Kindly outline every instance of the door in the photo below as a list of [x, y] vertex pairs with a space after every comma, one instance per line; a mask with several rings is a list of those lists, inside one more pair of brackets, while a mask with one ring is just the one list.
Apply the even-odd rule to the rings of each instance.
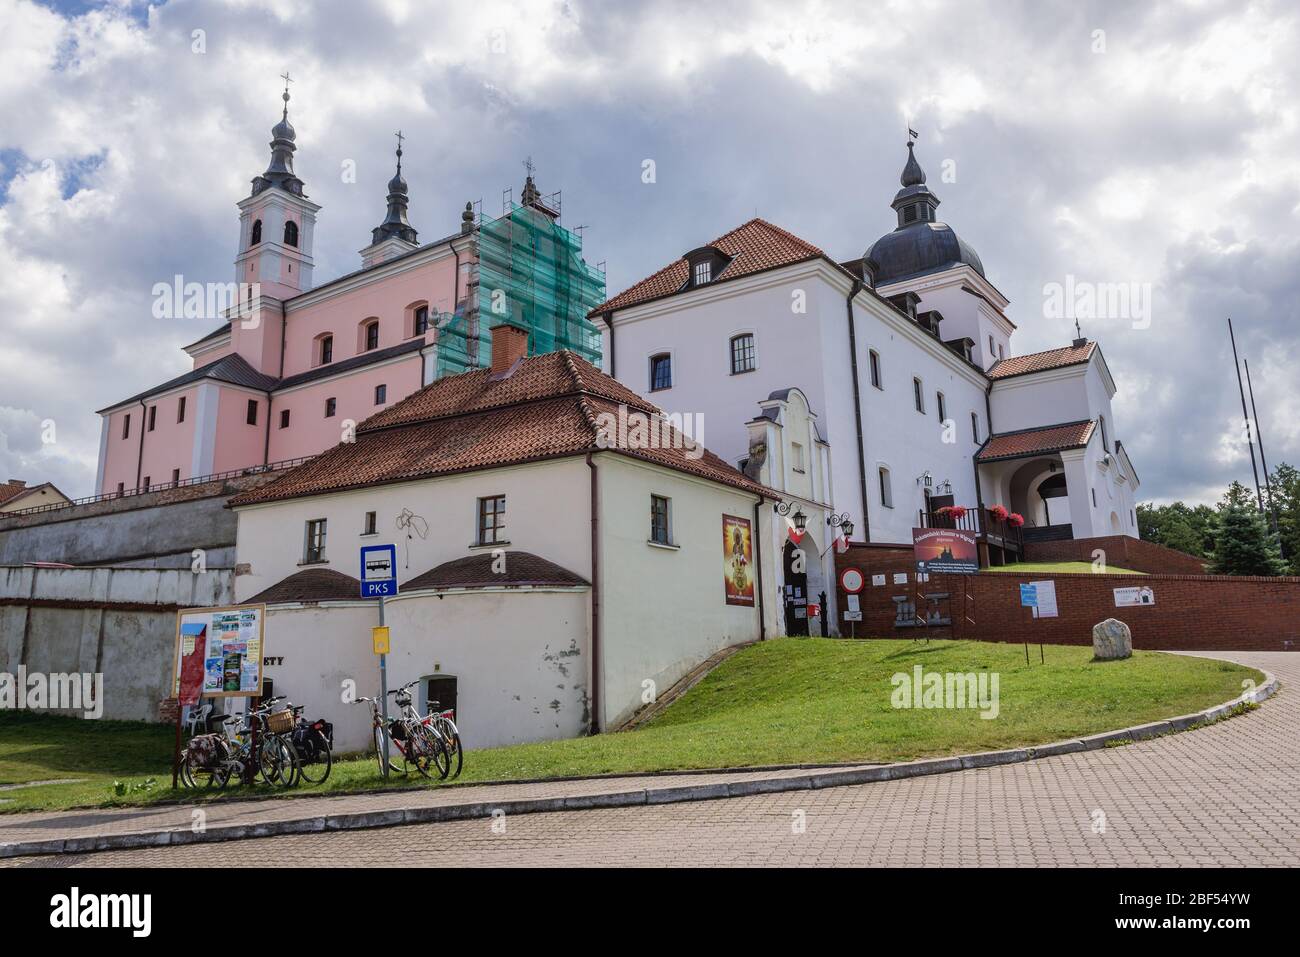
[[785, 612], [785, 634], [793, 636], [807, 636], [809, 632], [807, 613], [808, 596], [806, 566], [804, 571], [795, 571], [796, 563], [796, 553], [802, 551], [787, 540], [783, 553], [784, 565], [784, 578], [783, 601]]

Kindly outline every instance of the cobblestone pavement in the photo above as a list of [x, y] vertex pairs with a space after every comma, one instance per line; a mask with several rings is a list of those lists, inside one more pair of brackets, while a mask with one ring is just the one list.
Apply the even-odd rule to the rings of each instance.
[[855, 786], [666, 805], [522, 815], [495, 820], [477, 820], [62, 857], [0, 860], [0, 866], [179, 866], [241, 864], [256, 860], [291, 865], [784, 865], [986, 865], [1103, 866], [1300, 865], [1300, 654], [1235, 652], [1218, 656], [1273, 671], [1282, 681], [1282, 690], [1259, 710], [1206, 728], [1122, 747], [1060, 756], [1012, 765]]

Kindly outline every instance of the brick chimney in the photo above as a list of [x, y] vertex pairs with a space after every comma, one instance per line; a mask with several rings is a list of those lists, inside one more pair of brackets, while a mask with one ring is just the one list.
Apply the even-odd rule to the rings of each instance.
[[19, 487], [21, 488], [26, 486], [26, 480], [14, 479], [10, 478], [7, 483], [11, 486]]
[[527, 356], [528, 344], [528, 332], [521, 328], [506, 323], [492, 327], [491, 334], [492, 363], [491, 368], [493, 375], [500, 375], [508, 371], [516, 361]]

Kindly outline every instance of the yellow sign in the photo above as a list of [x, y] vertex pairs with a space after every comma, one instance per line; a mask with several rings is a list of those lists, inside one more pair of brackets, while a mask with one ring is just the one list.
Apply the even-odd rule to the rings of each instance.
[[372, 628], [372, 637], [374, 652], [377, 655], [383, 655], [389, 653], [390, 647], [390, 635], [388, 626], [377, 626]]

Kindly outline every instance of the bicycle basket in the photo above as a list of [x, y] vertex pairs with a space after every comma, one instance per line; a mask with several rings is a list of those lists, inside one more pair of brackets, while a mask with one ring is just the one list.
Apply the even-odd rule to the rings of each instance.
[[404, 707], [412, 703], [412, 699], [410, 694], [406, 692], [400, 692], [395, 695], [395, 702], [400, 707]]
[[267, 718], [267, 728], [269, 732], [276, 734], [286, 734], [292, 732], [294, 725], [294, 717], [292, 711], [287, 709], [271, 713]]

